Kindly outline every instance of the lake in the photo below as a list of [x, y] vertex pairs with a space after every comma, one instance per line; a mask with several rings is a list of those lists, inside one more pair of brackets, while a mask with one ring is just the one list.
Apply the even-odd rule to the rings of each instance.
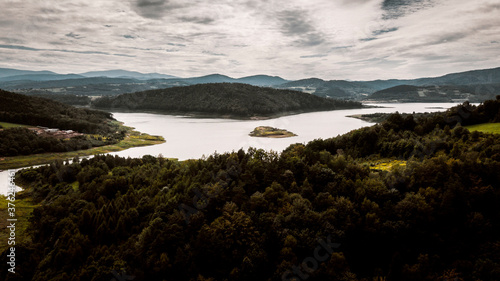
[[[167, 158], [176, 158], [180, 160], [201, 158], [203, 155], [207, 156], [215, 152], [219, 153], [235, 151], [252, 147], [280, 152], [293, 143], [305, 143], [320, 138], [324, 139], [334, 137], [362, 127], [369, 126], [373, 124], [354, 118], [346, 117], [350, 115], [382, 112], [387, 113], [398, 112], [402, 113], [443, 111], [455, 105], [451, 103], [413, 103], [409, 104], [376, 104], [385, 108], [373, 108], [342, 110], [307, 113], [266, 120], [237, 120], [210, 118], [196, 118], [146, 113], [113, 113], [114, 117], [139, 131], [153, 135], [162, 135], [167, 142], [156, 146], [134, 148], [110, 154], [126, 157], [141, 157], [148, 154], [155, 156], [161, 154]], [[290, 131], [299, 136], [288, 138], [260, 138], [248, 136], [250, 132], [257, 126], [269, 126]]]
[[[123, 122], [126, 126], [130, 126], [141, 132], [153, 135], [162, 135], [167, 142], [159, 145], [134, 148], [109, 154], [125, 157], [141, 157], [145, 155], [162, 156], [168, 158], [176, 158], [180, 160], [195, 159], [210, 155], [215, 152], [220, 153], [235, 151], [252, 147], [280, 152], [293, 143], [305, 143], [320, 138], [324, 139], [337, 136], [362, 127], [369, 126], [374, 124], [346, 116], [351, 115], [377, 113], [392, 113], [397, 111], [401, 113], [413, 113], [443, 111], [457, 104], [454, 103], [402, 103], [400, 104], [375, 104], [384, 108], [372, 108], [341, 110], [309, 113], [300, 114], [265, 120], [238, 120], [211, 118], [197, 118], [147, 113], [113, 113], [114, 118]], [[291, 138], [264, 138], [250, 137], [249, 133], [257, 126], [269, 126], [287, 130], [299, 135]], [[6, 194], [8, 186], [8, 171], [1, 171], [0, 176], [0, 194]]]

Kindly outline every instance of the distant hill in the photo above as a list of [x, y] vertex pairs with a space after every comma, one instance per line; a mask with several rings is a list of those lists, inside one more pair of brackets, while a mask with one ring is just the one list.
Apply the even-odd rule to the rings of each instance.
[[282, 84], [276, 87], [283, 89], [287, 89], [298, 90], [319, 96], [343, 99], [351, 99], [358, 100], [376, 91], [376, 89], [364, 84], [361, 82], [356, 82], [341, 80], [335, 80], [327, 81], [316, 78], [311, 78], [307, 79], [299, 80]]
[[26, 74], [22, 75], [17, 75], [5, 77], [0, 77], [0, 81], [4, 82], [13, 81], [23, 81], [18, 83], [25, 85], [25, 83], [29, 83], [29, 81], [52, 81], [70, 79], [75, 79], [84, 78], [84, 77], [79, 75], [73, 74], [64, 74], [66, 75], [58, 74]]
[[31, 95], [46, 94], [77, 95], [95, 96], [110, 95], [116, 95], [126, 93], [179, 86], [186, 86], [191, 84], [182, 81], [167, 79], [162, 79], [142, 80], [125, 78], [92, 77], [87, 78], [45, 81], [14, 81], [0, 82], [0, 87], [4, 89], [14, 91], [19, 93]]
[[369, 88], [373, 89], [376, 91], [382, 90], [401, 85], [408, 85], [412, 84], [412, 80], [405, 80], [391, 79], [389, 80], [384, 80], [364, 81], [357, 81], [357, 82], [362, 84]]
[[240, 83], [247, 84], [255, 86], [274, 86], [282, 84], [288, 82], [288, 81], [278, 76], [258, 75], [251, 76], [239, 78], [234, 78], [227, 76], [219, 74], [210, 74], [212, 75], [201, 76], [201, 77], [174, 79], [176, 80], [186, 82], [193, 85], [197, 84], [218, 83]]
[[236, 82], [236, 79], [224, 75], [218, 74], [212, 74], [210, 75], [209, 75], [198, 77], [179, 79], [175, 79], [177, 80], [186, 82], [190, 84], [197, 84], [218, 83], [232, 83]]
[[[0, 88], [28, 94], [45, 94], [58, 93], [78, 95], [116, 95], [124, 93], [190, 85], [213, 83], [242, 83], [257, 86], [267, 86], [280, 89], [296, 90], [323, 97], [351, 100], [360, 100], [369, 99], [372, 94], [379, 91], [403, 85], [418, 86], [456, 86], [462, 93], [470, 92], [476, 100], [494, 97], [498, 92], [498, 84], [500, 84], [500, 68], [487, 69], [448, 74], [438, 77], [400, 80], [396, 79], [367, 81], [325, 80], [313, 78], [289, 81], [277, 76], [257, 75], [239, 78], [234, 78], [220, 74], [212, 74], [199, 77], [179, 78], [168, 75], [153, 73], [142, 74], [138, 72], [122, 70], [96, 71], [79, 74], [60, 75], [49, 71], [29, 71], [0, 68]], [[429, 101], [442, 99], [419, 99], [419, 101]], [[61, 81], [59, 84], [53, 81]]]
[[138, 72], [133, 71], [119, 70], [109, 70], [107, 71], [96, 71], [81, 73], [80, 75], [84, 77], [97, 77], [120, 78], [129, 78], [142, 80], [159, 79], [167, 79], [176, 78], [175, 76], [156, 73], [146, 73], [146, 74]]
[[257, 86], [271, 86], [280, 85], [284, 83], [287, 83], [288, 81], [278, 76], [258, 75], [253, 75], [255, 76], [250, 76], [237, 79], [237, 82]]
[[401, 85], [375, 92], [366, 99], [376, 101], [395, 102], [393, 101], [402, 102], [460, 102], [464, 101], [477, 102], [482, 102], [489, 99], [494, 99], [495, 95], [500, 92], [500, 84], [488, 84], [484, 85], [468, 85], [462, 86], [446, 85], [440, 86], [436, 85], [432, 86], [423, 86]]
[[[471, 101], [482, 101], [493, 98], [498, 92], [498, 84], [500, 84], [500, 68], [477, 70], [450, 74], [438, 77], [402, 80], [395, 79], [385, 80], [363, 81], [352, 81], [338, 80], [326, 81], [315, 78], [299, 80], [286, 83], [278, 86], [278, 88], [299, 90], [316, 95], [347, 99], [362, 100], [362, 99], [407, 101], [423, 101], [428, 102], [449, 101], [455, 99], [463, 99], [471, 98]], [[394, 88], [401, 85], [419, 86], [423, 87], [436, 86], [454, 86], [455, 88], [446, 87], [439, 90], [434, 91], [430, 88], [422, 88], [423, 91], [429, 91], [429, 95], [425, 96], [419, 96], [416, 91], [410, 95], [406, 92], [402, 95], [389, 95], [393, 92], [404, 88]], [[389, 92], [378, 93], [380, 90], [390, 89]], [[377, 95], [372, 95], [377, 92]]]
[[468, 71], [466, 72], [448, 74], [440, 77], [430, 78], [422, 78], [413, 80], [414, 82], [409, 84], [416, 85], [424, 86], [433, 85], [467, 85], [490, 84], [496, 84], [500, 83], [500, 67], [498, 68]]
[[[222, 75], [217, 74], [191, 78], [159, 78], [144, 80], [138, 78], [110, 77], [101, 76], [91, 77], [83, 77], [76, 75], [62, 75], [54, 74], [51, 80], [48, 73], [46, 79], [41, 79], [42, 75], [18, 76], [13, 77], [0, 78], [0, 87], [4, 89], [14, 91], [25, 94], [55, 94], [88, 95], [94, 96], [101, 95], [115, 95], [140, 91], [173, 87], [212, 83], [244, 83], [259, 86], [270, 86], [282, 83], [288, 81], [279, 77], [262, 75], [250, 76], [237, 79]], [[106, 74], [100, 72], [94, 72], [86, 75], [93, 75]], [[126, 73], [117, 71], [110, 74], [119, 75]]]
[[57, 73], [50, 71], [38, 71], [22, 70], [6, 68], [0, 68], [0, 78], [12, 76], [24, 75], [28, 75], [47, 74], [57, 74]]
[[243, 118], [258, 116], [274, 116], [293, 113], [340, 109], [341, 108], [358, 108], [362, 105], [357, 102], [338, 101], [319, 97], [295, 91], [259, 87], [238, 83], [212, 83], [208, 84], [201, 84], [184, 87], [179, 87], [126, 94], [113, 97], [103, 97], [93, 102], [93, 107], [100, 108], [139, 111], [156, 111], [168, 113], [178, 113], [198, 115], [221, 116]]
[[381, 90], [401, 85], [425, 86], [444, 85], [468, 85], [491, 84], [495, 84], [500, 83], [500, 67], [498, 68], [479, 70], [475, 70], [457, 73], [448, 74], [443, 76], [436, 77], [400, 80], [396, 79], [367, 81], [357, 81], [361, 83], [378, 90]]
[[71, 79], [54, 80], [46, 81], [28, 81], [24, 80], [20, 81], [7, 81], [4, 83], [2, 85], [4, 89], [27, 88], [36, 88], [40, 89], [47, 88], [58, 88], [82, 86], [96, 84], [121, 84], [136, 83], [140, 83], [140, 81], [135, 79], [117, 78], [99, 77], [85, 78], [79, 77], [81, 78]]
[[291, 82], [284, 83], [278, 86], [279, 88], [298, 89], [305, 89], [306, 92], [313, 91], [317, 88], [322, 86], [323, 84], [327, 82], [323, 80], [318, 78], [307, 78], [309, 79], [304, 79], [293, 81], [289, 81]]

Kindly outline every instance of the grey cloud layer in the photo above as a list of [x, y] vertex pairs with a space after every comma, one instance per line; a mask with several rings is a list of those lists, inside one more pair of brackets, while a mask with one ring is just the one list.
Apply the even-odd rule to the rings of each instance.
[[382, 6], [383, 10], [385, 11], [384, 15], [384, 19], [395, 19], [403, 16], [407, 14], [412, 13], [424, 8], [432, 6], [434, 0], [384, 0]]
[[78, 51], [74, 50], [58, 49], [41, 49], [15, 45], [6, 45], [0, 44], [0, 48], [5, 49], [21, 50], [32, 51], [40, 51], [59, 52], [68, 53], [83, 54], [87, 54], [108, 55], [113, 55], [117, 56], [134, 57], [129, 55], [123, 54], [114, 54], [106, 52], [96, 51]]
[[162, 18], [167, 15], [168, 11], [178, 8], [182, 7], [184, 5], [168, 0], [131, 0], [131, 5], [134, 10], [140, 15], [144, 17], [154, 19], [158, 19]]
[[171, 0], [117, 0], [95, 1], [82, 0], [58, 1], [28, 1], [12, 0], [0, 10], [0, 63], [0, 67], [10, 67], [53, 70], [60, 72], [82, 72], [93, 70], [121, 68], [146, 72], [161, 72], [178, 76], [195, 76], [213, 73], [242, 76], [264, 73], [294, 79], [312, 76], [327, 79], [409, 78], [424, 75], [428, 76], [469, 69], [500, 66], [500, 25], [498, 0], [313, 0], [309, 1], [299, 0], [282, 1], [274, 0], [195, 0], [191, 1]]
[[325, 41], [322, 34], [318, 32], [309, 19], [311, 18], [306, 11], [294, 10], [288, 10], [282, 12], [278, 14], [278, 18], [281, 24], [281, 29], [282, 33], [286, 36], [297, 38], [294, 42], [301, 46], [313, 46], [321, 44]]

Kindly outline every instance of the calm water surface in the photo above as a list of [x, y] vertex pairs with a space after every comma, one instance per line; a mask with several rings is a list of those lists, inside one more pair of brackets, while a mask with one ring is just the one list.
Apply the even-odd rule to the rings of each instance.
[[[180, 160], [201, 158], [203, 155], [207, 156], [215, 152], [219, 153], [235, 151], [252, 147], [280, 152], [293, 143], [305, 143], [320, 138], [324, 139], [337, 136], [362, 127], [373, 125], [367, 122], [346, 116], [357, 114], [366, 114], [380, 112], [390, 113], [398, 111], [402, 113], [443, 111], [455, 105], [451, 103], [438, 104], [420, 103], [410, 104], [376, 104], [386, 108], [373, 108], [331, 111], [308, 113], [267, 120], [251, 120], [205, 119], [145, 113], [114, 113], [114, 117], [129, 126], [134, 127], [139, 131], [154, 135], [160, 135], [165, 138], [166, 143], [154, 146], [134, 148], [111, 154], [127, 157], [141, 157], [148, 154], [156, 157], [160, 154], [168, 158], [176, 158]], [[295, 137], [278, 139], [272, 138], [261, 138], [251, 137], [247, 135], [257, 126], [269, 126], [288, 130], [299, 135]]]

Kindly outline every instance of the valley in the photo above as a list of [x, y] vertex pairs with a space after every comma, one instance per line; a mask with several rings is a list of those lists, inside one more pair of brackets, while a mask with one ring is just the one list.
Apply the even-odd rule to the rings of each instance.
[[[27, 208], [23, 216], [32, 213], [35, 219], [19, 232], [28, 235], [16, 248], [29, 252], [30, 261], [57, 254], [58, 259], [47, 259], [44, 267], [38, 265], [35, 273], [51, 279], [67, 272], [85, 278], [87, 270], [94, 270], [92, 277], [107, 278], [112, 265], [104, 263], [105, 259], [118, 259], [127, 264], [127, 270], [139, 278], [151, 280], [168, 274], [188, 278], [218, 278], [241, 270], [260, 280], [272, 276], [285, 274], [288, 266], [282, 266], [283, 260], [307, 259], [309, 252], [301, 253], [300, 248], [314, 249], [318, 242], [307, 237], [322, 237], [336, 246], [329, 263], [334, 262], [336, 272], [320, 271], [314, 277], [325, 280], [339, 272], [344, 276], [374, 276], [378, 278], [394, 277], [393, 268], [398, 267], [398, 276], [450, 276], [448, 269], [458, 263], [473, 268], [474, 272], [460, 271], [461, 276], [496, 276], [491, 271], [468, 261], [471, 257], [495, 267], [498, 212], [498, 176], [500, 139], [494, 134], [468, 131], [457, 122], [472, 124], [486, 120], [499, 122], [500, 99], [475, 106], [457, 105], [444, 112], [404, 116], [393, 114], [379, 124], [350, 131], [338, 136], [291, 144], [279, 153], [255, 148], [234, 150], [183, 161], [148, 155], [132, 159], [113, 155], [98, 155], [90, 159], [76, 159], [72, 164], [56, 161], [49, 165], [18, 172], [16, 183], [25, 189], [19, 199]], [[172, 116], [137, 113], [128, 113], [137, 124], [156, 129]], [[251, 120], [209, 119], [198, 120], [178, 117], [177, 121], [199, 122], [204, 129], [211, 122], [254, 126]], [[365, 122], [348, 116], [354, 110], [332, 111], [354, 122]], [[17, 269], [28, 273], [32, 263], [20, 261]], [[429, 253], [438, 266], [427, 270]], [[325, 112], [305, 113], [320, 121]], [[147, 125], [144, 121], [162, 117], [164, 122]], [[394, 255], [400, 255], [401, 246], [408, 250], [398, 258], [399, 265], [394, 264]], [[291, 128], [294, 123], [289, 120], [277, 126]], [[458, 120], [465, 108], [470, 112], [469, 117]], [[448, 255], [457, 245], [461, 249], [458, 255]], [[415, 104], [400, 104], [410, 110], [415, 109]], [[365, 108], [364, 110], [391, 110], [387, 108]], [[55, 227], [45, 225], [45, 221], [54, 221]], [[218, 135], [235, 143], [236, 139]], [[292, 256], [282, 255], [288, 251], [294, 252]], [[146, 253], [155, 259], [143, 259]], [[164, 266], [155, 270], [160, 260]], [[357, 254], [366, 251], [374, 254], [368, 255]], [[67, 264], [59, 259], [75, 261]], [[423, 110], [430, 104], [421, 104]], [[264, 139], [270, 142], [282, 139]], [[194, 148], [184, 143], [188, 150]]]

